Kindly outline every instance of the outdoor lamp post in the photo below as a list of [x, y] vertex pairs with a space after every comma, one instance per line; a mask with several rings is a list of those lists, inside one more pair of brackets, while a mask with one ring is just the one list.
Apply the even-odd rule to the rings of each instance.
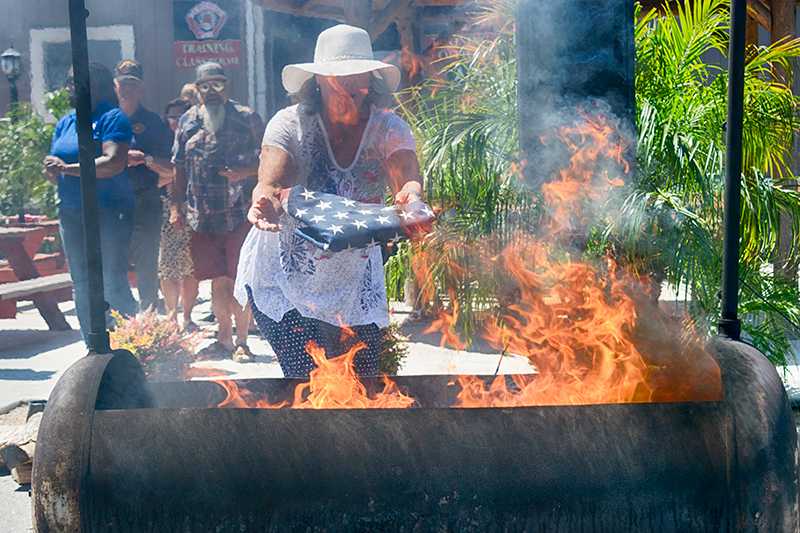
[[10, 102], [9, 109], [13, 108], [18, 101], [18, 92], [16, 82], [19, 76], [21, 68], [21, 54], [16, 50], [12, 46], [4, 51], [0, 57], [0, 68], [8, 80], [10, 91]]

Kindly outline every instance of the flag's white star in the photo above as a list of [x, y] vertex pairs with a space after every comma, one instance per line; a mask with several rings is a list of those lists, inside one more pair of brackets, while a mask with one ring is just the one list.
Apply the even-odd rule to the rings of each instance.
[[391, 222], [389, 218], [385, 216], [378, 216], [376, 220], [382, 225], [387, 225]]
[[304, 188], [304, 192], [300, 194], [307, 200], [311, 200], [316, 199], [315, 194], [315, 193]]
[[350, 199], [344, 199], [343, 201], [342, 199], [342, 204], [347, 207], [354, 207], [356, 204], [356, 202]]
[[321, 210], [323, 211], [332, 207], [332, 203], [327, 201], [320, 201], [320, 202], [316, 207]]
[[349, 214], [346, 212], [338, 212], [335, 216], [334, 214], [334, 218], [341, 220], [349, 218]]
[[351, 223], [358, 229], [364, 229], [368, 227], [367, 223], [363, 221], [357, 220]]
[[427, 206], [426, 205], [422, 211], [423, 214], [428, 217], [432, 217], [436, 214]]
[[377, 245], [381, 244], [373, 238], [372, 238], [368, 244], [366, 245], [369, 247], [379, 246]]
[[399, 233], [395, 233], [394, 237], [390, 240], [393, 242], [397, 242], [403, 239], [403, 235], [402, 237]]
[[296, 212], [295, 217], [298, 218], [299, 218], [307, 214], [309, 210], [305, 209], [297, 209]]
[[315, 216], [311, 218], [311, 222], [317, 224], [323, 222], [325, 222], [325, 217], [321, 215], [315, 215]]
[[368, 215], [372, 215], [372, 211], [366, 209], [364, 210], [357, 211], [361, 214], [366, 216]]
[[415, 218], [414, 217], [413, 213], [411, 213], [404, 211], [400, 211], [399, 215], [404, 219], [402, 220], [408, 221], [409, 219], [413, 220]]
[[343, 227], [338, 225], [333, 225], [328, 228], [328, 230], [332, 232], [334, 236], [338, 234], [339, 233], [343, 233]]

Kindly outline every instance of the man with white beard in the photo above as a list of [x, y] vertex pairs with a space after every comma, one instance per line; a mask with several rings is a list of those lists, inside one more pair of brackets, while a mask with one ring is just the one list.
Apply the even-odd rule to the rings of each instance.
[[[219, 326], [216, 342], [202, 351], [206, 356], [231, 357], [238, 361], [253, 360], [246, 343], [250, 320], [249, 308], [243, 308], [234, 300], [233, 291], [240, 249], [250, 227], [246, 217], [249, 206], [248, 194], [255, 182], [259, 163], [260, 139], [264, 126], [259, 116], [250, 109], [228, 99], [228, 80], [221, 64], [210, 62], [197, 67], [195, 85], [199, 93], [200, 105], [194, 106], [182, 116], [177, 130], [173, 150], [175, 177], [170, 210], [170, 222], [179, 225], [188, 223], [192, 232], [190, 245], [195, 278], [199, 280], [212, 279], [212, 307]], [[237, 342], [233, 344], [233, 325], [235, 321]]]

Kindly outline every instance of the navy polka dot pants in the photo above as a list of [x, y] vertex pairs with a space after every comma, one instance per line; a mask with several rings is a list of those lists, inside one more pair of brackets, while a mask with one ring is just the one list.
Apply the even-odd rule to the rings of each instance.
[[312, 318], [304, 317], [295, 309], [288, 312], [277, 322], [263, 314], [256, 306], [249, 287], [247, 287], [249, 301], [255, 321], [262, 335], [270, 344], [275, 352], [285, 377], [296, 378], [308, 377], [310, 371], [315, 368], [313, 361], [306, 351], [307, 342], [313, 341], [324, 349], [329, 359], [343, 354], [359, 341], [365, 343], [367, 347], [359, 351], [354, 360], [355, 372], [361, 376], [375, 376], [379, 374], [379, 356], [382, 343], [382, 333], [376, 324], [372, 324], [352, 327], [356, 337], [343, 335], [342, 328]]

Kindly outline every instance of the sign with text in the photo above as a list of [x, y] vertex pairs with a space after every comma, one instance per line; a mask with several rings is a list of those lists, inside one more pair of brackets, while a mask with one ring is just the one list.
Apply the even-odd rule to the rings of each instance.
[[193, 69], [204, 62], [215, 61], [227, 68], [239, 68], [242, 62], [241, 49], [239, 6], [237, 2], [230, 0], [199, 1], [195, 0], [173, 0], [175, 40], [173, 47], [176, 69]]

